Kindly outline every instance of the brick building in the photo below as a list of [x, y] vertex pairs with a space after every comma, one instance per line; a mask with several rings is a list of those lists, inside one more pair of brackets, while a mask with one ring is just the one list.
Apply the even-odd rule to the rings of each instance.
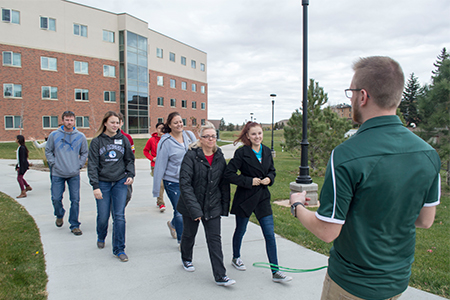
[[168, 114], [174, 111], [179, 111], [188, 130], [207, 121], [208, 100], [207, 95], [207, 53], [147, 28], [148, 23], [125, 13], [118, 14], [64, 0], [33, 1], [17, 0], [1, 0], [2, 20], [0, 24], [0, 51], [2, 58], [0, 69], [0, 81], [2, 92], [0, 99], [0, 141], [14, 141], [16, 135], [35, 136], [39, 140], [59, 126], [62, 112], [68, 110], [76, 112], [76, 127], [88, 137], [93, 136], [105, 112], [109, 110], [120, 111], [125, 115], [125, 131], [137, 135], [153, 132], [156, 121], [165, 121]]
[[339, 105], [330, 106], [331, 110], [335, 112], [342, 118], [348, 118], [346, 119], [352, 120], [351, 109], [352, 109], [351, 105], [347, 104], [337, 104]]

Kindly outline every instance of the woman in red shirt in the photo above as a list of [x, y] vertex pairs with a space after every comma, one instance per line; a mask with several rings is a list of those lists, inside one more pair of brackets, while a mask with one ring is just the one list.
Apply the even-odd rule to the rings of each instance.
[[[162, 130], [164, 127], [164, 123], [158, 122], [155, 127], [156, 127], [156, 132], [153, 133], [151, 138], [147, 142], [143, 150], [144, 155], [151, 161], [151, 174], [153, 177], [153, 172], [155, 165], [156, 158], [157, 152], [157, 147], [163, 133]], [[159, 208], [160, 212], [164, 212], [166, 208], [165, 203], [163, 198], [164, 192], [164, 188], [162, 180], [161, 184], [159, 196], [157, 198], [157, 205]]]

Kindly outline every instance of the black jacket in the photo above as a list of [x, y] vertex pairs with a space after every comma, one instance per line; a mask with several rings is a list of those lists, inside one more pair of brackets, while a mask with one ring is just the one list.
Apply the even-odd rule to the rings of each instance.
[[195, 148], [188, 151], [185, 155], [181, 165], [179, 182], [181, 194], [177, 206], [177, 210], [184, 216], [188, 216], [193, 220], [201, 216], [205, 221], [219, 216], [228, 216], [230, 203], [230, 185], [224, 178], [224, 173], [226, 169], [226, 161], [220, 148], [218, 148], [214, 155], [211, 166], [206, 158], [201, 148]]
[[28, 157], [27, 152], [27, 148], [26, 150], [25, 146], [20, 146], [18, 150], [18, 159], [19, 163], [17, 164], [16, 165], [16, 170], [18, 171], [19, 175], [22, 175], [26, 173], [26, 172], [29, 168], [29, 163], [27, 159]]
[[89, 148], [88, 161], [88, 175], [93, 189], [99, 188], [99, 181], [113, 182], [118, 181], [125, 177], [129, 177], [134, 178], [135, 174], [135, 159], [129, 140], [119, 131], [115, 136], [111, 137], [103, 133], [93, 139], [92, 140]]
[[[262, 149], [262, 163], [259, 162], [255, 154], [250, 146], [244, 146], [236, 150], [233, 157], [228, 164], [225, 176], [230, 182], [237, 185], [232, 207], [231, 213], [241, 217], [250, 217], [253, 211], [258, 219], [272, 214], [270, 199], [271, 196], [268, 187], [264, 185], [252, 186], [253, 177], [263, 179], [268, 176], [271, 181], [269, 187], [273, 184], [276, 175], [271, 151], [269, 148], [261, 144]], [[239, 169], [241, 174], [236, 174]]]

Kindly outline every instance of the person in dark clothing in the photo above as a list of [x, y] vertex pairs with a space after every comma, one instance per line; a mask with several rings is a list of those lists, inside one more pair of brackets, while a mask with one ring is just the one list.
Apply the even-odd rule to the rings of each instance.
[[225, 176], [230, 182], [237, 185], [232, 207], [231, 213], [236, 215], [236, 226], [232, 241], [233, 247], [233, 255], [232, 264], [237, 270], [245, 271], [246, 268], [240, 256], [240, 249], [250, 216], [254, 212], [259, 222], [265, 238], [267, 255], [271, 266], [273, 282], [287, 282], [293, 279], [279, 271], [273, 218], [270, 198], [271, 196], [268, 187], [274, 183], [275, 171], [272, 155], [270, 149], [262, 144], [263, 138], [263, 133], [261, 125], [255, 122], [248, 122], [244, 127], [235, 142], [235, 144], [241, 140], [244, 146], [236, 150], [233, 157], [228, 164]]
[[184, 269], [190, 272], [195, 271], [192, 261], [195, 240], [200, 220], [202, 222], [205, 232], [214, 279], [219, 286], [230, 286], [236, 282], [226, 276], [226, 270], [224, 266], [221, 239], [221, 216], [228, 216], [230, 200], [230, 187], [228, 182], [223, 178], [226, 167], [226, 162], [221, 149], [217, 147], [215, 126], [208, 121], [200, 130], [200, 139], [191, 145], [183, 159], [180, 171], [180, 188], [181, 194], [176, 209], [182, 214], [184, 227], [181, 239], [181, 258]]
[[112, 213], [113, 223], [113, 254], [119, 258], [122, 263], [128, 261], [128, 256], [124, 253], [125, 245], [125, 209], [127, 193], [127, 186], [133, 183], [133, 179], [135, 175], [135, 158], [129, 141], [120, 131], [120, 126], [119, 115], [113, 111], [109, 111], [104, 116], [100, 127], [90, 145], [88, 159], [88, 174], [93, 191], [97, 204], [97, 245], [99, 249], [105, 248], [105, 239], [107, 234], [109, 217]]
[[32, 190], [31, 186], [28, 184], [24, 178], [24, 174], [25, 174], [29, 167], [28, 158], [28, 150], [25, 144], [25, 139], [23, 135], [17, 135], [16, 140], [19, 146], [16, 152], [17, 162], [15, 168], [17, 172], [17, 180], [19, 184], [22, 193], [15, 198], [22, 198], [27, 197], [26, 192]]

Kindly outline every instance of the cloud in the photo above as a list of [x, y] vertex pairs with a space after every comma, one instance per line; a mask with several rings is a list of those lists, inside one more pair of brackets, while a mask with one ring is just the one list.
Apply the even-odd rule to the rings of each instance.
[[[299, 0], [276, 1], [272, 0], [226, 0], [209, 1], [205, 0], [159, 0], [155, 1], [141, 0], [119, 1], [81, 0], [77, 2], [117, 13], [125, 12], [148, 22], [150, 28], [208, 53], [208, 75], [209, 119], [224, 118], [226, 122], [241, 124], [253, 112], [258, 122], [271, 123], [271, 103], [269, 95], [273, 93], [277, 94], [275, 105], [275, 120], [289, 118], [292, 112], [302, 104], [302, 37], [303, 9]], [[439, 0], [387, 0], [369, 1], [347, 0], [310, 0], [308, 9], [308, 78], [314, 78], [328, 94], [330, 104], [350, 103], [342, 91], [349, 86], [353, 73], [350, 65], [359, 57], [374, 55], [390, 56], [401, 63], [406, 79], [413, 71], [422, 84], [429, 82], [434, 61], [444, 46], [450, 51], [450, 2]]]

